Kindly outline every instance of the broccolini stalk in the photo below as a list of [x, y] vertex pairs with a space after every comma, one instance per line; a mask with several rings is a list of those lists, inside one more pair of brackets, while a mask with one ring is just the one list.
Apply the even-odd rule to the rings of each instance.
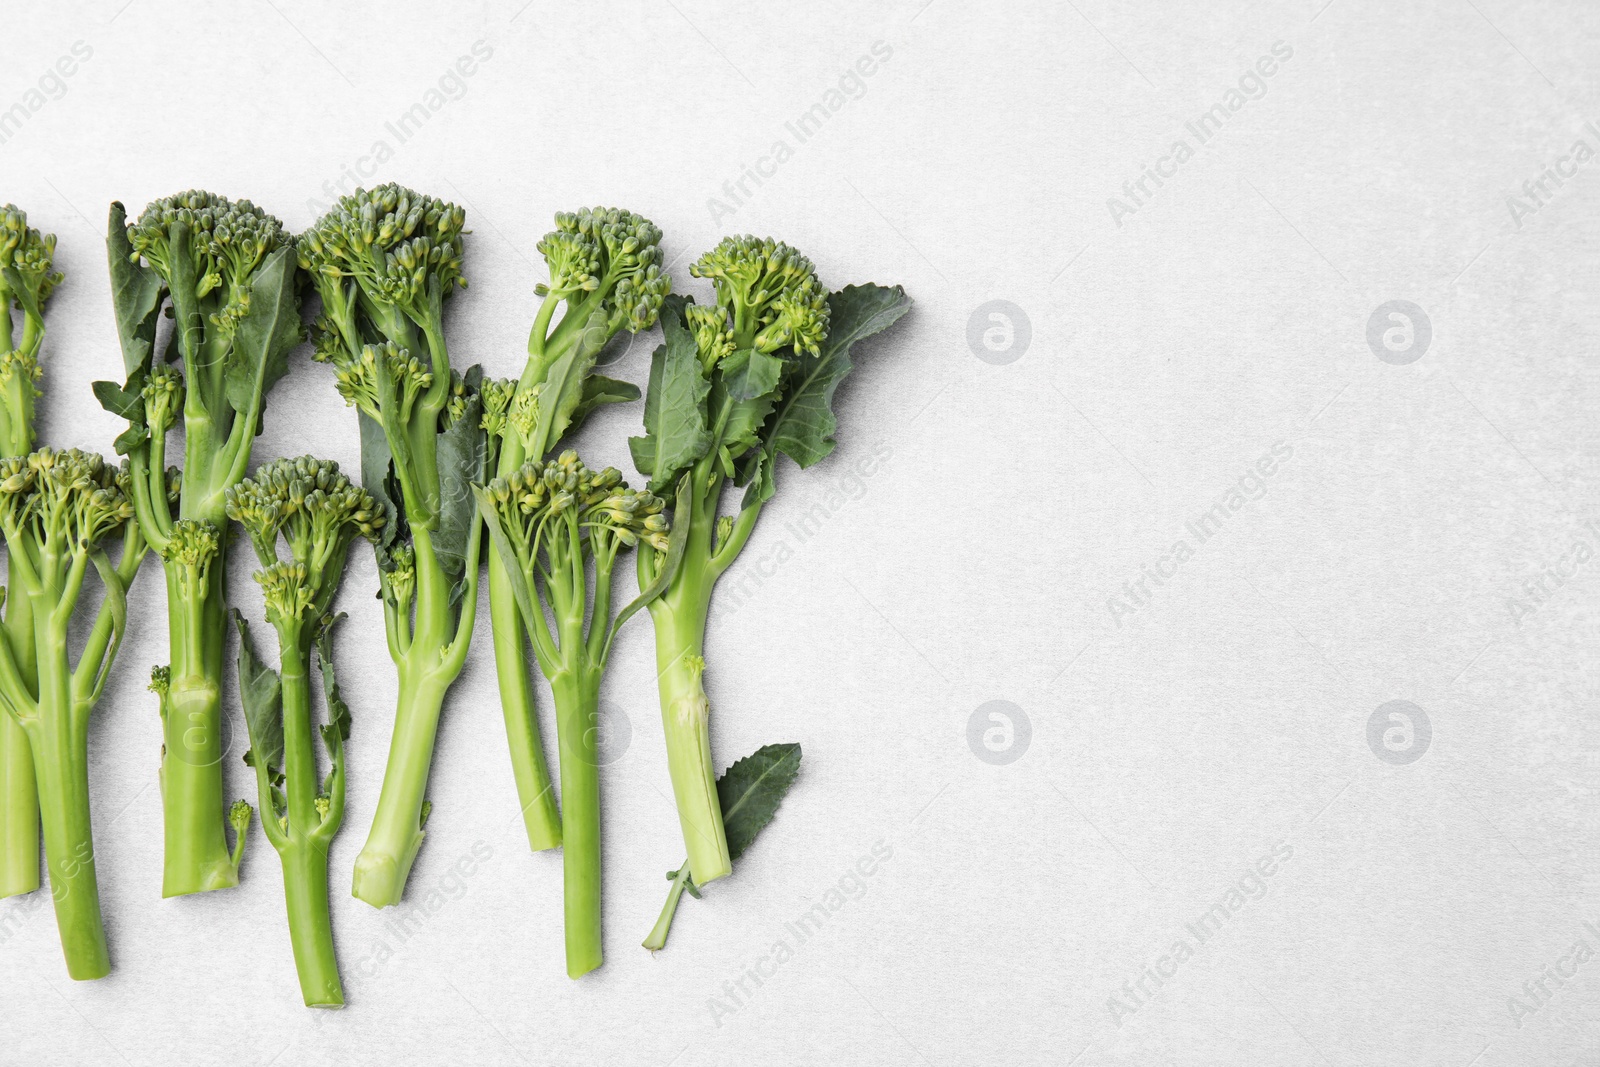
[[[251, 747], [244, 760], [255, 769], [263, 830], [282, 861], [291, 941], [305, 1005], [336, 1008], [344, 1003], [332, 936], [328, 895], [328, 849], [343, 820], [346, 786], [344, 742], [349, 736], [351, 719], [334, 679], [328, 611], [343, 571], [349, 545], [358, 533], [375, 541], [385, 520], [372, 495], [352, 484], [335, 463], [307, 457], [274, 461], [227, 492], [227, 515], [245, 528], [263, 569], [253, 576], [263, 589], [267, 620], [278, 633], [279, 665], [277, 672], [256, 660], [243, 615], [234, 612], [240, 634], [239, 675]], [[328, 722], [319, 728], [331, 767], [325, 780], [320, 775], [313, 740], [309, 663], [314, 642], [328, 707]], [[280, 557], [279, 539], [288, 545], [288, 559]]]
[[[41, 376], [38, 357], [44, 334], [43, 307], [63, 276], [51, 268], [56, 238], [28, 227], [25, 213], [10, 204], [0, 208], [0, 324], [4, 327], [0, 353], [0, 457], [17, 457], [29, 453], [35, 439], [33, 419], [36, 383]], [[8, 715], [0, 714], [0, 898], [31, 892], [39, 887], [39, 812], [31, 752], [21, 727]], [[16, 596], [4, 607], [4, 629], [10, 641], [22, 681], [33, 695], [37, 695], [32, 610], [27, 596]], [[20, 337], [12, 317], [13, 306], [20, 317]]]
[[390, 518], [376, 542], [389, 651], [399, 673], [399, 694], [388, 764], [371, 831], [354, 867], [353, 894], [376, 908], [398, 903], [424, 834], [426, 787], [443, 700], [464, 665], [474, 623], [481, 537], [470, 484], [481, 479], [485, 455], [475, 366], [463, 377], [452, 372], [444, 335], [443, 302], [464, 279], [461, 272], [465, 213], [457, 206], [390, 184], [345, 197], [298, 240], [300, 260], [322, 299], [314, 357], [333, 366], [339, 391], [360, 412], [363, 482]]
[[[191, 191], [154, 202], [129, 226], [121, 203], [112, 204], [107, 241], [115, 312], [127, 377], [124, 386], [98, 381], [94, 388], [103, 406], [131, 423], [115, 445], [131, 462], [131, 494], [143, 535], [163, 558], [167, 592], [170, 664], [160, 692], [164, 739], [160, 777], [164, 812], [164, 897], [236, 886], [244, 835], [228, 846], [226, 829], [234, 814], [223, 798], [221, 707], [225, 613], [224, 492], [244, 477], [262, 421], [266, 394], [288, 370], [287, 354], [303, 339], [292, 244], [279, 221], [244, 200], [234, 202], [207, 192]], [[182, 420], [183, 462], [181, 473], [166, 468], [166, 438]], [[156, 329], [164, 304], [175, 321], [162, 358], [156, 355]], [[181, 485], [175, 512], [167, 490], [174, 479]]]
[[[671, 282], [661, 271], [660, 230], [646, 218], [625, 210], [597, 208], [556, 214], [556, 228], [539, 242], [550, 271], [550, 284], [536, 287], [543, 300], [529, 336], [529, 357], [520, 381], [484, 384], [484, 401], [490, 469], [506, 478], [528, 460], [541, 460], [598, 405], [636, 400], [640, 393], [634, 385], [592, 373], [599, 352], [622, 329], [635, 333], [654, 324]], [[534, 712], [532, 690], [525, 660], [528, 639], [518, 613], [509, 575], [496, 554], [490, 554], [488, 582], [497, 672], [515, 780], [530, 846], [535, 852], [561, 845], [561, 827]]]
[[[90, 816], [87, 746], [90, 713], [102, 693], [126, 625], [126, 591], [146, 551], [128, 494], [128, 476], [92, 453], [41, 451], [0, 461], [0, 527], [6, 542], [11, 580], [10, 600], [27, 599], [32, 611], [37, 672], [35, 688], [23, 677], [19, 655], [8, 633], [0, 637], [0, 704], [28, 738], [39, 797], [46, 857], [60, 937], [69, 975], [79, 981], [109, 974], [110, 965], [100, 908]], [[76, 665], [69, 660], [68, 631], [91, 564], [99, 574], [105, 595]], [[120, 560], [113, 566], [99, 544], [120, 533], [124, 541]]]
[[562, 808], [565, 936], [568, 975], [576, 979], [602, 963], [600, 896], [601, 856], [596, 718], [601, 680], [614, 636], [621, 624], [660, 590], [648, 589], [613, 618], [612, 585], [615, 562], [622, 549], [644, 542], [671, 556], [664, 502], [649, 492], [629, 490], [614, 467], [596, 473], [583, 465], [574, 451], [547, 462], [534, 460], [476, 490], [495, 547], [510, 576], [511, 591], [530, 637], [536, 661], [550, 684], [556, 711]]
[[[630, 439], [635, 466], [651, 477], [651, 490], [674, 498], [673, 527], [688, 531], [684, 556], [663, 593], [649, 604], [656, 634], [658, 681], [670, 772], [693, 883], [700, 887], [731, 872], [731, 862], [709, 744], [709, 704], [703, 685], [705, 632], [713, 588], [744, 547], [773, 488], [773, 468], [781, 451], [806, 468], [830, 454], [836, 425], [831, 402], [838, 383], [851, 368], [849, 350], [856, 341], [887, 328], [909, 310], [910, 302], [900, 287], [853, 286], [829, 295], [819, 282], [810, 261], [785, 243], [746, 237], [728, 237], [691, 267], [691, 274], [714, 281], [717, 302], [707, 307], [672, 298], [662, 314], [666, 342], [654, 354], [644, 416], [647, 436]], [[722, 491], [728, 480], [747, 488], [738, 516], [718, 516]], [[662, 575], [662, 559], [647, 547], [637, 557], [641, 585], [653, 584]]]

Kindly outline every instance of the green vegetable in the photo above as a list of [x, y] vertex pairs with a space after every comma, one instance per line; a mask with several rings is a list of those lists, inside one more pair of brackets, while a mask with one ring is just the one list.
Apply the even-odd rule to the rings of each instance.
[[568, 976], [578, 978], [602, 963], [600, 896], [601, 860], [597, 734], [599, 690], [610, 647], [620, 625], [660, 591], [650, 587], [613, 618], [612, 589], [615, 562], [621, 550], [643, 542], [671, 559], [682, 542], [669, 539], [663, 501], [649, 492], [629, 490], [615, 467], [596, 473], [584, 466], [571, 450], [549, 462], [534, 460], [476, 490], [497, 552], [511, 578], [510, 586], [539, 666], [551, 686], [556, 711], [562, 798], [565, 938]]
[[[663, 593], [649, 605], [655, 626], [660, 695], [670, 771], [693, 881], [700, 887], [732, 871], [709, 745], [709, 705], [703, 685], [705, 629], [714, 585], [746, 545], [765, 502], [774, 494], [773, 473], [780, 451], [807, 468], [831, 453], [836, 425], [831, 398], [851, 366], [853, 344], [890, 326], [909, 310], [911, 302], [900, 287], [854, 285], [829, 295], [819, 282], [810, 261], [784, 243], [747, 237], [728, 237], [691, 267], [691, 274], [714, 281], [717, 302], [709, 307], [669, 298], [662, 315], [666, 343], [654, 353], [644, 415], [646, 435], [630, 440], [635, 466], [651, 477], [650, 489], [675, 500], [673, 528], [687, 530], [686, 553]], [[646, 549], [638, 557], [640, 586], [650, 586], [663, 572], [661, 555]], [[719, 503], [726, 482], [746, 487], [739, 515], [719, 517]]]
[[[9, 203], [0, 209], [0, 323], [5, 328], [0, 349], [0, 457], [27, 455], [34, 443], [34, 402], [41, 373], [38, 356], [45, 332], [42, 310], [63, 275], [52, 269], [56, 238], [28, 227], [26, 214]], [[0, 898], [32, 892], [39, 887], [39, 810], [32, 758], [25, 733], [11, 717], [0, 713]], [[37, 695], [32, 610], [27, 596], [16, 596], [5, 608], [3, 627], [14, 651], [19, 673], [29, 692]], [[13, 323], [13, 307], [21, 323]]]
[[[303, 339], [292, 244], [280, 221], [243, 200], [234, 202], [207, 192], [191, 191], [156, 201], [130, 227], [120, 202], [111, 206], [107, 241], [114, 307], [127, 378], [125, 383], [95, 382], [95, 393], [106, 409], [130, 421], [115, 447], [130, 460], [132, 498], [143, 535], [164, 560], [171, 662], [159, 691], [164, 740], [160, 777], [164, 812], [164, 897], [236, 886], [243, 836], [229, 849], [225, 827], [237, 825], [223, 796], [221, 702], [225, 631], [225, 492], [244, 477], [262, 423], [266, 394], [288, 370], [287, 355]], [[182, 421], [182, 471], [166, 467], [166, 435]], [[156, 354], [156, 331], [164, 304], [175, 322], [161, 358]]]
[[[274, 461], [227, 492], [227, 515], [245, 528], [263, 569], [253, 575], [263, 589], [267, 619], [277, 632], [280, 666], [276, 672], [256, 659], [243, 615], [234, 612], [241, 639], [238, 670], [251, 747], [244, 761], [255, 769], [263, 830], [282, 861], [292, 946], [305, 1005], [331, 1007], [344, 1004], [329, 916], [328, 851], [343, 819], [346, 788], [344, 745], [350, 734], [350, 716], [333, 676], [329, 608], [342, 574], [349, 546], [357, 533], [375, 541], [385, 519], [372, 496], [349, 481], [336, 464], [307, 457]], [[328, 707], [328, 722], [319, 729], [332, 767], [325, 780], [319, 773], [313, 738], [309, 665], [314, 643]], [[289, 547], [289, 558], [280, 558], [279, 538]]]
[[[798, 743], [765, 745], [751, 755], [735, 762], [717, 780], [717, 792], [731, 860], [737, 860], [774, 816], [799, 770], [801, 747]], [[671, 884], [667, 900], [654, 927], [642, 946], [653, 951], [664, 948], [680, 900], [685, 891], [697, 898], [701, 895], [691, 877], [688, 859], [677, 870], [666, 872]]]
[[[4, 533], [10, 573], [10, 602], [26, 600], [31, 611], [37, 680], [33, 686], [23, 674], [23, 654], [7, 631], [0, 631], [0, 700], [8, 720], [21, 728], [31, 751], [42, 819], [45, 850], [60, 937], [70, 977], [81, 981], [109, 974], [110, 965], [100, 907], [91, 827], [87, 745], [90, 714], [101, 695], [125, 630], [126, 591], [146, 551], [128, 494], [128, 473], [107, 465], [100, 455], [43, 449], [26, 456], [0, 460], [0, 530]], [[90, 566], [98, 572], [105, 594], [75, 666], [67, 646], [74, 613]], [[121, 557], [114, 566], [99, 545], [120, 534], [124, 540]]]
[[[484, 384], [485, 427], [489, 431], [490, 467], [499, 477], [508, 477], [529, 459], [541, 460], [598, 405], [639, 399], [636, 386], [592, 373], [598, 354], [619, 331], [638, 332], [654, 324], [671, 282], [661, 271], [660, 230], [647, 219], [624, 210], [597, 208], [556, 215], [556, 227], [538, 243], [550, 271], [550, 283], [535, 290], [544, 299], [529, 336], [529, 357], [520, 381]], [[508, 570], [496, 555], [490, 555], [488, 582], [497, 672], [514, 773], [530, 847], [536, 852], [561, 845], [562, 833], [533, 707], [532, 689], [525, 661], [528, 638], [519, 616]]]
[[444, 335], [443, 302], [465, 281], [461, 273], [465, 214], [460, 207], [390, 184], [346, 196], [298, 240], [299, 258], [322, 300], [315, 332], [315, 358], [332, 365], [340, 393], [360, 412], [363, 483], [389, 517], [376, 541], [389, 651], [399, 673], [399, 695], [388, 763], [370, 834], [355, 863], [353, 894], [376, 908], [398, 903], [424, 835], [427, 782], [443, 700], [464, 665], [474, 623], [481, 538], [471, 485], [482, 480], [485, 459], [476, 366], [463, 376], [452, 371]]

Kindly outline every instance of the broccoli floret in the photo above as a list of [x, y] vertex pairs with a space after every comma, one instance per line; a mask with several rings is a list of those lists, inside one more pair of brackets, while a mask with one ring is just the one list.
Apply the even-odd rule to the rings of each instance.
[[342, 473], [337, 463], [305, 456], [275, 460], [259, 468], [254, 475], [228, 490], [226, 497], [227, 516], [244, 527], [263, 566], [279, 563], [277, 544], [280, 534], [290, 548], [290, 562], [309, 568], [315, 590], [320, 591], [330, 581], [336, 582], [348, 546], [357, 534], [374, 542], [382, 530], [383, 518], [373, 497]]
[[212, 297], [214, 305], [207, 310], [207, 322], [231, 333], [250, 308], [252, 278], [271, 253], [293, 243], [280, 221], [246, 200], [236, 201], [201, 190], [191, 190], [152, 202], [127, 232], [134, 256], [147, 262], [174, 291], [192, 292], [197, 301]]
[[[735, 349], [751, 348], [768, 353], [787, 347], [816, 355], [829, 329], [828, 291], [820, 284], [811, 261], [784, 242], [745, 236], [729, 236], [689, 268], [692, 275], [714, 281], [718, 305], [727, 316], [727, 329]], [[698, 339], [705, 325], [691, 321]]]

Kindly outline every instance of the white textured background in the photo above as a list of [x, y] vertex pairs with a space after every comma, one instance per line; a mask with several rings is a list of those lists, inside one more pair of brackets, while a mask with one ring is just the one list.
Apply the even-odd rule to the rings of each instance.
[[[1600, 950], [1597, 698], [1600, 434], [1600, 158], [1514, 211], [1509, 199], [1583, 141], [1600, 151], [1600, 6], [1586, 0], [1292, 0], [667, 4], [195, 2], [10, 3], [0, 41], [0, 194], [59, 236], [66, 282], [49, 311], [44, 440], [107, 450], [120, 426], [91, 400], [89, 382], [119, 375], [101, 241], [105, 211], [196, 186], [255, 200], [301, 230], [349, 167], [466, 205], [471, 287], [451, 308], [452, 355], [506, 376], [520, 369], [550, 214], [585, 203], [624, 204], [662, 224], [680, 288], [687, 262], [727, 231], [773, 233], [809, 252], [827, 283], [903, 282], [918, 306], [846, 384], [837, 455], [804, 475], [789, 466], [742, 566], [750, 595], [714, 617], [709, 653], [719, 762], [781, 739], [805, 744], [803, 777], [735, 877], [685, 905], [666, 953], [640, 950], [681, 850], [657, 719], [646, 617], [620, 641], [605, 695], [632, 723], [629, 748], [605, 773], [607, 966], [578, 984], [562, 974], [559, 857], [526, 853], [500, 721], [486, 627], [447, 710], [430, 790], [435, 809], [409, 898], [432, 907], [406, 933], [344, 893], [380, 781], [394, 691], [369, 553], [358, 552], [344, 587], [340, 664], [355, 716], [350, 814], [333, 856], [337, 934], [350, 1006], [336, 1015], [299, 1006], [276, 860], [256, 829], [241, 889], [160, 901], [159, 724], [145, 673], [166, 654], [156, 561], [135, 587], [135, 624], [91, 737], [98, 864], [116, 972], [89, 986], [66, 980], [45, 895], [0, 903], [0, 1061], [9, 1064], [587, 1064], [1570, 1065], [1600, 1064], [1600, 956], [1531, 999], [1523, 985]], [[274, 394], [257, 458], [309, 450], [355, 464], [356, 425], [322, 369], [305, 360]], [[1120, 226], [1107, 205], [1275, 45], [1293, 56]], [[1150, 998], [1124, 993], [1274, 848], [1293, 854]], [[1424, 710], [1432, 743], [1408, 765], [1382, 761], [1367, 742], [1369, 717], [1392, 699]], [[724, 993], [842, 879], [853, 895], [750, 996]], [[1396, 353], [1368, 344], [1368, 318], [1388, 300], [1414, 301], [1432, 326], [1427, 350]], [[605, 411], [583, 435], [587, 456], [624, 465], [638, 408]], [[969, 346], [969, 320], [991, 299], [1021, 308], [1008, 351]], [[997, 699], [1018, 708], [1009, 753], [969, 747], [969, 719]], [[1195, 552], [1130, 613], [1107, 605], [1183, 538]], [[1254, 495], [1203, 545], [1184, 526], [1242, 482]], [[787, 157], [735, 202], [723, 189], [783, 140]], [[839, 106], [804, 144], [784, 125], [818, 102]], [[430, 117], [403, 144], [386, 125], [420, 102]], [[878, 842], [893, 855], [857, 885], [849, 871]], [[242, 552], [232, 580], [248, 613], [260, 614]], [[79, 42], [93, 54], [59, 83], [49, 72]], [[467, 79], [448, 78], [476, 42], [493, 53]], [[231, 793], [254, 795], [235, 746], [227, 764]], [[859, 84], [840, 77], [876, 48], [882, 61]], [[1250, 472], [1275, 446], [1293, 453], [1261, 481]], [[611, 372], [644, 381], [643, 345]]]

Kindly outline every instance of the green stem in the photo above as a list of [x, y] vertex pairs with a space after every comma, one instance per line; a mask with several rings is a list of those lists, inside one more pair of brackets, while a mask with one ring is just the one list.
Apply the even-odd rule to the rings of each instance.
[[401, 663], [394, 730], [383, 783], [369, 836], [355, 863], [352, 895], [378, 908], [399, 903], [411, 868], [423, 839], [422, 810], [441, 709], [449, 683], [430, 676], [417, 677], [408, 660]]
[[[299, 620], [279, 621], [278, 630], [284, 746], [284, 791], [287, 801], [287, 830], [268, 835], [281, 857], [291, 941], [304, 1001], [308, 1007], [340, 1007], [344, 1002], [333, 941], [329, 907], [327, 839], [315, 805], [320, 783], [313, 740], [310, 683], [308, 674], [309, 646]], [[270, 810], [262, 811], [263, 822], [274, 817]]]
[[315, 799], [319, 790], [319, 781], [312, 733], [309, 681], [307, 671], [308, 650], [301, 647], [300, 627], [296, 624], [280, 629], [280, 668], [284, 749], [284, 788], [291, 836], [296, 839], [315, 831], [321, 823], [315, 808]]
[[46, 857], [61, 943], [70, 977], [76, 980], [98, 979], [109, 973], [110, 964], [99, 900], [89, 803], [87, 744], [87, 708], [81, 717], [76, 715], [71, 696], [71, 680], [64, 639], [41, 666], [39, 711], [28, 730], [38, 784]]
[[[39, 863], [40, 836], [38, 799], [32, 756], [27, 737], [19, 723], [9, 714], [0, 709], [0, 898], [28, 893], [40, 888]], [[4, 628], [20, 676], [31, 693], [37, 692], [35, 639], [31, 599], [16, 581], [5, 610]]]
[[525, 658], [527, 637], [510, 584], [511, 579], [498, 553], [489, 555], [489, 594], [496, 670], [514, 777], [530, 848], [536, 852], [562, 845], [562, 827], [537, 721], [531, 680]]
[[[408, 649], [398, 661], [398, 697], [394, 729], [383, 783], [368, 839], [357, 859], [353, 879], [353, 895], [377, 908], [398, 904], [423, 837], [422, 812], [442, 704], [462, 665], [461, 655], [476, 607], [475, 585], [470, 585], [463, 599], [460, 618], [453, 620], [450, 604], [450, 581], [439, 564], [428, 529], [416, 525], [412, 530], [416, 577], [414, 632]], [[469, 574], [476, 574], [477, 558], [469, 556]]]
[[667, 899], [654, 927], [642, 944], [646, 948], [652, 951], [660, 950], [665, 947], [670, 929], [679, 903], [689, 881], [689, 864], [686, 859], [673, 878]]
[[561, 797], [564, 830], [563, 851], [564, 916], [567, 974], [575, 979], [599, 967], [603, 960], [601, 916], [601, 838], [599, 782], [595, 722], [598, 709], [599, 671], [580, 670], [577, 674], [566, 670], [551, 681], [558, 726]]
[[318, 843], [308, 840], [294, 840], [281, 852], [290, 933], [297, 972], [307, 1007], [341, 1007], [344, 1003], [331, 927], [328, 882], [328, 855]]
[[658, 684], [670, 774], [692, 877], [699, 887], [732, 873], [710, 748], [709, 727], [709, 702], [703, 687], [703, 643], [707, 604], [691, 602], [686, 608], [663, 597], [651, 606], [656, 633]]
[[222, 585], [225, 561], [221, 550], [210, 563], [206, 582], [189, 585], [184, 579], [184, 564], [166, 564], [171, 661], [161, 773], [165, 844], [163, 897], [169, 897], [237, 886], [239, 875], [226, 841], [226, 807], [223, 788], [221, 730], [221, 691], [223, 636], [226, 626]]
[[[11, 374], [4, 387], [4, 404], [7, 412], [5, 440], [0, 443], [1, 454], [8, 457], [27, 455], [32, 449], [33, 437], [35, 387], [33, 378], [18, 368]], [[28, 320], [25, 332], [23, 352], [30, 340], [25, 334], [32, 332], [32, 320]]]
[[39, 859], [40, 835], [37, 789], [30, 746], [24, 730], [9, 713], [0, 709], [0, 898], [29, 893], [40, 888]]

